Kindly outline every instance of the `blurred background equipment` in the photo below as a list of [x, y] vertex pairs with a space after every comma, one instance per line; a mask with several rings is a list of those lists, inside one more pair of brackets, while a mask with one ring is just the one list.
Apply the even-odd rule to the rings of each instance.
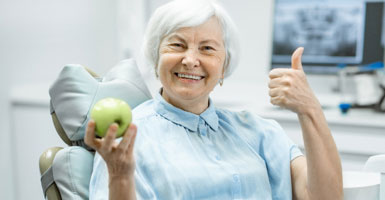
[[383, 98], [383, 77], [384, 65], [381, 61], [364, 66], [360, 67], [348, 67], [342, 66], [338, 73], [338, 81], [340, 96], [341, 96], [340, 103], [343, 104], [350, 104], [350, 108], [372, 108], [378, 111], [381, 111], [381, 107], [380, 105]]
[[303, 46], [305, 50], [302, 58], [304, 66], [304, 70], [309, 73], [334, 74], [338, 72], [338, 65], [343, 64], [349, 66], [365, 65], [383, 60], [384, 48], [381, 43], [382, 39], [383, 21], [383, 12], [384, 2], [368, 2], [360, 0], [349, 0], [325, 1], [316, 0], [312, 1], [300, 0], [291, 1], [287, 0], [276, 0], [275, 5], [273, 26], [274, 30], [272, 46], [272, 68], [290, 66], [290, 61], [291, 53], [299, 46]]

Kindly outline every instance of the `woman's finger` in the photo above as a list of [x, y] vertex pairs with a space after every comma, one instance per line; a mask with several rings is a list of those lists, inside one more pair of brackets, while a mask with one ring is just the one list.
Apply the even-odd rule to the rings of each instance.
[[136, 130], [136, 125], [132, 123], [131, 123], [129, 127], [127, 129], [123, 137], [123, 138], [118, 147], [119, 148], [125, 151], [126, 150], [127, 150], [129, 146], [133, 141], [134, 143], [133, 139], [133, 135], [136, 134], [137, 128]]
[[270, 89], [278, 87], [280, 84], [279, 83], [279, 79], [271, 79], [268, 84], [268, 86]]
[[117, 128], [118, 130], [118, 125], [116, 123], [112, 123], [114, 124], [110, 125], [109, 129], [108, 129], [106, 134], [104, 138], [103, 139], [103, 146], [104, 150], [108, 151], [112, 151], [111, 150], [114, 145], [115, 140], [116, 136]]
[[132, 125], [134, 126], [130, 127], [131, 129], [131, 135], [132, 135], [130, 144], [128, 148], [128, 153], [131, 154], [133, 153], [134, 146], [137, 134], [137, 129], [136, 125]]
[[94, 149], [95, 149], [99, 148], [100, 144], [99, 141], [96, 140], [95, 135], [95, 122], [92, 120], [90, 120], [87, 125], [86, 132], [84, 139], [85, 143], [90, 147]]
[[292, 65], [292, 69], [304, 71], [303, 70], [301, 59], [304, 49], [303, 47], [300, 47], [298, 48], [293, 52], [291, 60]]
[[279, 95], [280, 91], [280, 89], [278, 88], [272, 88], [274, 89], [270, 89], [269, 92], [269, 96], [271, 97], [275, 97]]
[[284, 76], [292, 71], [292, 69], [288, 68], [276, 68], [272, 70], [269, 73], [269, 78], [272, 79], [279, 78]]
[[276, 97], [271, 97], [270, 102], [272, 102], [270, 103], [274, 105], [283, 106], [284, 108], [286, 101], [286, 99], [282, 96], [274, 96]]

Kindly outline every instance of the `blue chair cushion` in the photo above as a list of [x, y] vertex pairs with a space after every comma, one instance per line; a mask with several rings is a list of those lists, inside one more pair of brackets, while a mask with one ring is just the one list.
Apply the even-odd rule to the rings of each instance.
[[59, 121], [68, 137], [72, 141], [83, 140], [86, 126], [90, 118], [90, 110], [97, 101], [103, 98], [110, 97], [118, 98], [124, 100], [130, 105], [132, 109], [146, 100], [152, 97], [137, 67], [136, 63], [132, 58], [121, 62], [107, 73], [102, 79], [94, 78], [85, 68], [80, 65], [74, 64], [65, 66], [57, 79], [50, 88], [49, 93], [51, 97], [51, 112], [55, 112]]
[[53, 175], [56, 184], [60, 192], [62, 199], [74, 199], [72, 200], [81, 199], [88, 199], [89, 192], [89, 184], [92, 172], [94, 155], [82, 147], [75, 147], [68, 147], [61, 150], [56, 154], [52, 167]]

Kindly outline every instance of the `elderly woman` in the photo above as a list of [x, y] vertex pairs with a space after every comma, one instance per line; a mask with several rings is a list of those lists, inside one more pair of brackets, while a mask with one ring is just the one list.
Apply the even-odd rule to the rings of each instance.
[[238, 51], [237, 30], [225, 10], [213, 1], [182, 0], [171, 2], [157, 9], [149, 23], [144, 45], [145, 54], [154, 68], [162, 86], [159, 93], [152, 99], [135, 108], [133, 112], [134, 120], [122, 139], [115, 140], [116, 124], [111, 125], [105, 138], [99, 139], [94, 136], [95, 123], [91, 120], [88, 125], [85, 142], [97, 151], [90, 186], [90, 199], [221, 199], [334, 199], [342, 199], [342, 180], [340, 159], [334, 142], [318, 101], [310, 89], [301, 66], [302, 47], [293, 52], [292, 69], [275, 69], [270, 72], [270, 94], [272, 103], [296, 112], [301, 124], [307, 159], [303, 155], [295, 144], [286, 136], [281, 128], [275, 121], [263, 119], [249, 112], [237, 112], [216, 108], [209, 96], [214, 87], [223, 83], [223, 79], [231, 74], [237, 63]]

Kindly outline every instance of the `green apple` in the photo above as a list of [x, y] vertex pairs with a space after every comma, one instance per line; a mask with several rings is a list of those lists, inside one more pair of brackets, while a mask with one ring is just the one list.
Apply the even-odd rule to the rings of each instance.
[[117, 132], [116, 137], [121, 137], [125, 132], [125, 131], [130, 124], [132, 119], [132, 115], [130, 106], [124, 101], [120, 99], [114, 98], [108, 97], [110, 98], [105, 98], [98, 101], [93, 107], [91, 111], [91, 117], [95, 122], [95, 127], [96, 135], [103, 137], [105, 136], [110, 125], [114, 123], [118, 123], [118, 128]]

